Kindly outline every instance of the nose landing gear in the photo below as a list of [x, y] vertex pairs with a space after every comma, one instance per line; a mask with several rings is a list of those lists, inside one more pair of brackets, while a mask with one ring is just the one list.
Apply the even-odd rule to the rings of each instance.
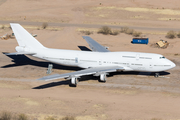
[[155, 73], [154, 77], [157, 78], [159, 77], [159, 73]]

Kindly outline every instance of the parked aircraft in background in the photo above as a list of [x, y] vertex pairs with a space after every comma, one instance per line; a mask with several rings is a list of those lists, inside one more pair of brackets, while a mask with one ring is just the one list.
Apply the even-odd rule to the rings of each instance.
[[13, 53], [9, 53], [8, 55], [17, 55], [24, 54], [29, 55], [58, 64], [63, 65], [70, 66], [74, 66], [78, 67], [83, 68], [83, 70], [62, 74], [57, 74], [43, 77], [38, 80], [53, 80], [63, 78], [70, 79], [71, 83], [70, 84], [76, 86], [78, 82], [78, 78], [82, 76], [89, 75], [99, 76], [101, 81], [107, 82], [106, 81], [106, 75], [111, 72], [126, 71], [152, 72], [156, 72], [165, 71], [175, 67], [176, 66], [174, 63], [167, 59], [163, 56], [159, 54], [146, 53], [134, 52], [111, 52], [88, 36], [83, 36], [83, 37], [88, 43], [92, 51], [82, 51], [72, 50], [54, 49], [45, 47], [39, 42], [19, 24], [14, 23], [10, 23], [11, 27], [13, 31], [17, 41], [19, 45], [15, 48], [17, 52]]

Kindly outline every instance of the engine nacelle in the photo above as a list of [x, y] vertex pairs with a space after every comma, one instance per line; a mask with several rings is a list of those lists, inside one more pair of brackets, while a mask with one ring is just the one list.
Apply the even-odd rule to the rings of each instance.
[[104, 73], [105, 74], [100, 74], [100, 81], [106, 82], [106, 74]]
[[72, 77], [71, 80], [71, 84], [76, 86], [78, 82], [78, 81], [77, 77]]

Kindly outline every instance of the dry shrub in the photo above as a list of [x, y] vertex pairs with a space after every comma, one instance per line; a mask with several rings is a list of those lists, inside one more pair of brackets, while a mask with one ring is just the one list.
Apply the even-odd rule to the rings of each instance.
[[71, 117], [67, 116], [65, 117], [64, 117], [60, 120], [76, 120], [75, 117], [69, 116]]
[[17, 120], [28, 120], [28, 119], [27, 115], [23, 114], [19, 114], [17, 118]]
[[107, 27], [108, 26], [103, 26], [103, 27], [99, 29], [98, 33], [100, 33], [106, 35], [111, 34], [112, 33], [111, 28]]
[[46, 120], [56, 120], [56, 118], [52, 116], [48, 116], [48, 117], [44, 119]]
[[5, 29], [5, 26], [3, 25], [2, 24], [1, 29]]
[[157, 118], [153, 118], [150, 120], [161, 120], [163, 119]]
[[129, 35], [133, 35], [135, 37], [139, 37], [142, 33], [143, 32], [138, 32], [133, 29], [129, 29], [128, 27], [122, 27], [120, 31], [122, 33], [128, 34]]
[[127, 29], [125, 33], [131, 35], [133, 35], [134, 30], [132, 29]]
[[143, 33], [135, 31], [134, 31], [132, 35], [135, 37], [141, 37], [139, 36]]
[[166, 38], [172, 39], [176, 37], [176, 33], [173, 31], [169, 31], [168, 33], [167, 31]]
[[180, 30], [177, 34], [177, 37], [180, 38]]
[[59, 30], [55, 28], [53, 29], [51, 30], [53, 31], [57, 31]]
[[8, 28], [12, 30], [12, 28], [10, 24]]
[[126, 33], [129, 28], [127, 27], [122, 27], [120, 32], [122, 33]]
[[5, 112], [1, 112], [0, 116], [0, 120], [28, 120], [28, 119], [27, 115], [23, 114], [18, 114], [20, 115], [12, 114], [11, 112], [3, 111]]
[[12, 114], [9, 112], [3, 111], [5, 112], [2, 112], [0, 116], [0, 120], [11, 120], [12, 118]]
[[45, 29], [48, 27], [48, 23], [45, 22], [42, 24], [42, 28]]
[[82, 33], [86, 35], [89, 35], [94, 33], [91, 31], [86, 30], [84, 31], [79, 31]]
[[121, 32], [118, 30], [114, 30], [109, 34], [112, 35], [117, 35]]
[[176, 53], [175, 52], [174, 56], [178, 56], [180, 54]]

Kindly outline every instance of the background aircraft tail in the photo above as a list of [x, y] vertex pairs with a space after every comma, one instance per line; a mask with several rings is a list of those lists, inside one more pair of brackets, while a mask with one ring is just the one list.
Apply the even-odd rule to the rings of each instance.
[[15, 23], [10, 23], [11, 27], [13, 31], [17, 41], [20, 47], [36, 48], [44, 48], [44, 46], [38, 41], [28, 32], [19, 24]]

